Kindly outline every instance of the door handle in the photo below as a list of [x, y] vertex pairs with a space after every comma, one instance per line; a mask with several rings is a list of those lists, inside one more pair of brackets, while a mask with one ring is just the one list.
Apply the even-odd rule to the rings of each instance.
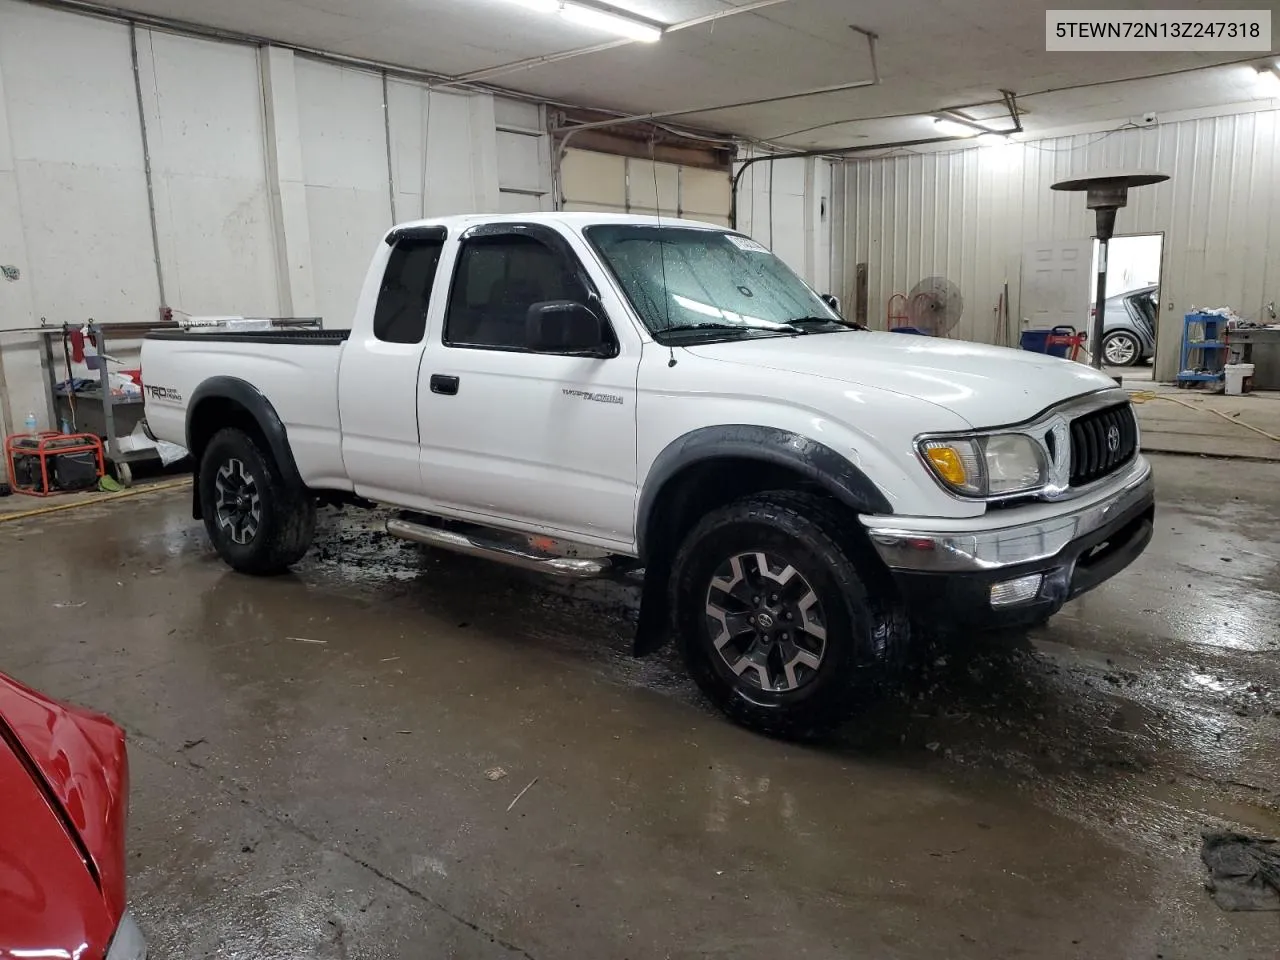
[[432, 374], [429, 383], [431, 392], [436, 394], [452, 396], [458, 394], [459, 382], [459, 378], [455, 376]]

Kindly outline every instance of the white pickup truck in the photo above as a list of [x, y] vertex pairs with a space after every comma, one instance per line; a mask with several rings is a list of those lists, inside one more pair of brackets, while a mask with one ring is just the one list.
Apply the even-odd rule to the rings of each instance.
[[152, 333], [142, 349], [147, 419], [155, 436], [187, 446], [198, 466], [193, 508], [226, 563], [249, 574], [275, 574], [301, 558], [312, 540], [317, 502], [379, 503], [400, 509], [387, 530], [398, 537], [567, 577], [603, 576], [645, 568], [636, 653], [648, 653], [674, 634], [695, 681], [731, 717], [759, 729], [787, 733], [829, 725], [848, 715], [901, 654], [913, 627], [974, 629], [1035, 624], [1133, 562], [1152, 537], [1153, 483], [1129, 400], [1112, 380], [1075, 362], [971, 343], [865, 330], [847, 321], [763, 246], [735, 231], [687, 221], [601, 214], [447, 217], [398, 226], [378, 243], [349, 331]]

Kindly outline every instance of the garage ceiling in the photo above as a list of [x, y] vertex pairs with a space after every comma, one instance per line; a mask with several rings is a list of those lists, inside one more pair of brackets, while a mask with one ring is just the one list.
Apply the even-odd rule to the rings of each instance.
[[[1018, 93], [1028, 133], [1099, 121], [1252, 101], [1252, 70], [1237, 53], [1045, 53], [1045, 8], [1097, 8], [1096, 0], [893, 0], [892, 4], [836, 0], [782, 0], [778, 3], [666, 35], [655, 44], [634, 43], [500, 74], [488, 83], [557, 101], [633, 113], [716, 105], [851, 82], [872, 76], [866, 40], [851, 25], [877, 33], [881, 85], [736, 109], [682, 115], [680, 124], [783, 143], [797, 148], [849, 146], [936, 135], [926, 114], [949, 107], [996, 101], [1002, 88]], [[614, 40], [610, 35], [523, 8], [509, 0], [169, 0], [114, 0], [115, 7], [454, 77]], [[748, 0], [615, 0], [614, 5], [668, 25], [723, 11]], [[1231, 0], [1232, 8], [1271, 8], [1271, 0]], [[1167, 8], [1167, 0], [1129, 0], [1128, 8]], [[1221, 3], [1183, 3], [1188, 7], [1220, 9]]]

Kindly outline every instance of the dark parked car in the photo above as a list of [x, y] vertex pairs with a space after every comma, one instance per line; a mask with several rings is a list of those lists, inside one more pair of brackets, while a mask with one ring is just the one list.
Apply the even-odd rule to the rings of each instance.
[[1110, 297], [1105, 301], [1104, 328], [1102, 347], [1104, 362], [1110, 366], [1129, 366], [1148, 361], [1155, 355], [1155, 326], [1159, 293], [1158, 285], [1151, 285]]

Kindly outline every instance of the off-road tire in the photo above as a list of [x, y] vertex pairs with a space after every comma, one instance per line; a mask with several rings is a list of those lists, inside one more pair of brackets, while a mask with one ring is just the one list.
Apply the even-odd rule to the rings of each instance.
[[[891, 580], [859, 538], [856, 516], [823, 497], [787, 491], [757, 494], [710, 513], [686, 536], [674, 559], [670, 581], [670, 600], [679, 648], [692, 677], [707, 697], [733, 720], [760, 733], [793, 739], [821, 737], [872, 702], [876, 691], [891, 686], [895, 672], [907, 660], [910, 635], [907, 616], [893, 592]], [[790, 690], [766, 691], [735, 672], [715, 648], [713, 636], [720, 634], [707, 612], [711, 580], [735, 555], [761, 551], [794, 567], [816, 594], [825, 618], [825, 644], [820, 663], [805, 682]]]
[[[302, 485], [287, 483], [273, 457], [261, 440], [238, 428], [226, 428], [216, 433], [204, 450], [198, 474], [200, 500], [205, 527], [216, 550], [226, 563], [239, 572], [255, 575], [272, 575], [284, 572], [304, 555], [312, 542], [316, 520], [315, 500]], [[237, 541], [219, 513], [219, 472], [236, 462], [242, 465], [238, 472], [252, 479], [259, 511], [254, 531], [243, 543]]]

